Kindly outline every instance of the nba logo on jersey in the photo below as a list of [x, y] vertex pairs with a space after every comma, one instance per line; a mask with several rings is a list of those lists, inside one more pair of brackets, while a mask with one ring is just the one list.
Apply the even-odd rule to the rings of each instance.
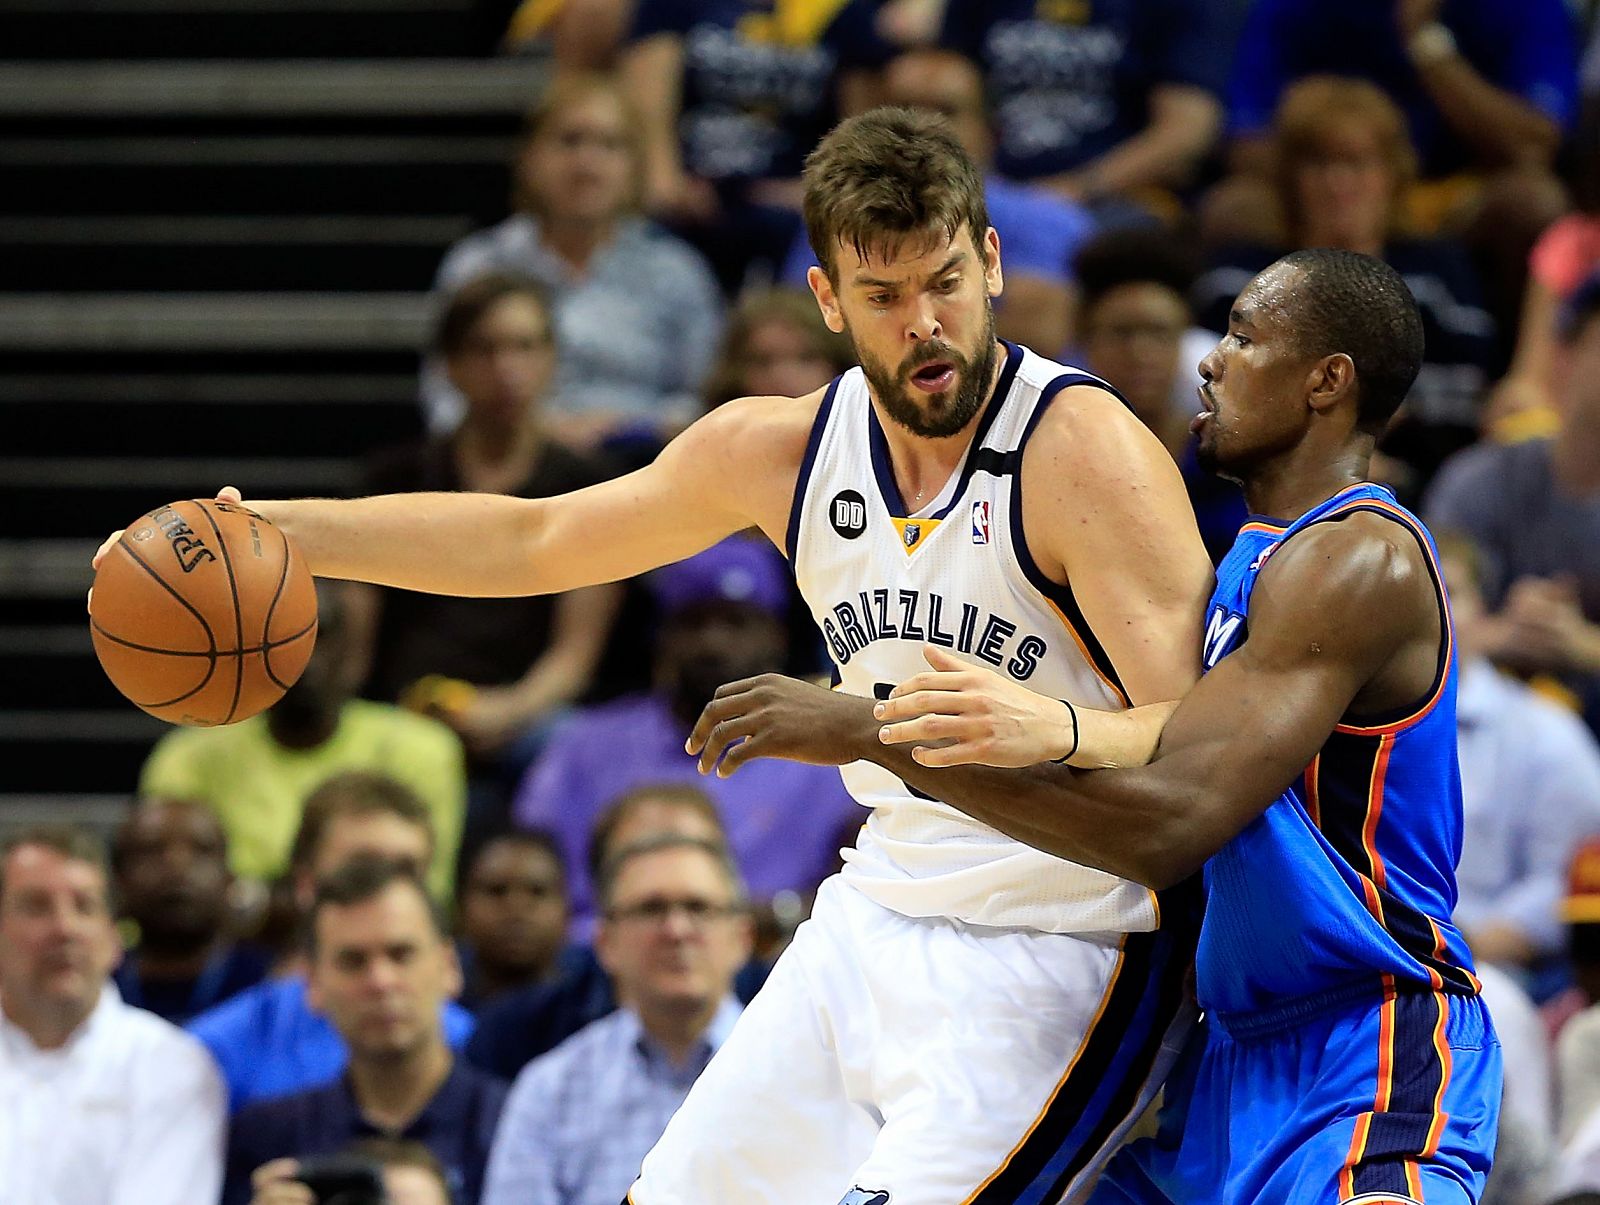
[[990, 541], [991, 502], [986, 499], [972, 502], [972, 544], [977, 545], [987, 545]]
[[882, 1190], [865, 1190], [854, 1186], [838, 1205], [887, 1205], [891, 1200], [891, 1194]]

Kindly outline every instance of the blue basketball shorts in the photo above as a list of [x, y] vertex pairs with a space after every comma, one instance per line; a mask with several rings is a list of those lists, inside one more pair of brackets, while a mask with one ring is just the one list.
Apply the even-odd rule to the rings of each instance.
[[1376, 1001], [1340, 1005], [1260, 1031], [1208, 1021], [1200, 1028], [1169, 1079], [1158, 1135], [1129, 1144], [1112, 1162], [1090, 1199], [1093, 1205], [1394, 1205], [1471, 1205], [1479, 1200], [1492, 1161], [1502, 1092], [1502, 1051], [1481, 998], [1388, 990]]

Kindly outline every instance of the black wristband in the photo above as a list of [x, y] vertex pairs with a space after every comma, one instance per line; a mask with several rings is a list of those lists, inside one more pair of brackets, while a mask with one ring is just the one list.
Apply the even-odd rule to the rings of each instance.
[[1053, 764], [1063, 764], [1069, 761], [1078, 751], [1080, 740], [1080, 733], [1079, 722], [1076, 707], [1068, 700], [1062, 699], [1061, 701], [1068, 709], [1072, 722], [1073, 741], [1071, 749], [1064, 755], [1053, 760]]

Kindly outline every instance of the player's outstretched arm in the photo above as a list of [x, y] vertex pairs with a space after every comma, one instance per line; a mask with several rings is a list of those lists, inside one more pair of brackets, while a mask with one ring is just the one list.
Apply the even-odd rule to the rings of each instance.
[[910, 677], [875, 707], [875, 716], [883, 725], [879, 739], [886, 745], [904, 745], [919, 765], [938, 767], [972, 764], [1016, 768], [1054, 761], [1085, 769], [1145, 765], [1155, 754], [1164, 724], [1178, 706], [1175, 700], [1109, 713], [1041, 695], [985, 667], [975, 666], [936, 646], [923, 650], [933, 671]]
[[1284, 546], [1263, 572], [1253, 595], [1249, 641], [1224, 659], [1185, 696], [1166, 724], [1156, 757], [1147, 767], [1087, 773], [1051, 763], [1014, 771], [968, 766], [940, 769], [923, 766], [902, 747], [868, 748], [864, 755], [914, 786], [1030, 845], [1160, 889], [1184, 879], [1295, 782], [1353, 703], [1364, 712], [1408, 705], [1424, 693], [1436, 669], [1439, 640], [1437, 605], [1431, 579], [1409, 534], [1384, 520], [1359, 516], [1311, 529]]
[[285, 531], [316, 574], [431, 593], [486, 597], [552, 593], [630, 577], [693, 554], [738, 530], [758, 525], [781, 545], [798, 466], [821, 393], [805, 399], [747, 398], [719, 407], [675, 439], [651, 465], [617, 479], [557, 497], [533, 499], [474, 493], [416, 493], [341, 500], [248, 501], [248, 505]]

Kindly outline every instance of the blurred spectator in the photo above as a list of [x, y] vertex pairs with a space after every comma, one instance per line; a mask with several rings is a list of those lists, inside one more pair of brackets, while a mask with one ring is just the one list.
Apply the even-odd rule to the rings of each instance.
[[[1575, 21], [1564, 0], [1532, 0], [1514, 5], [1494, 0], [1257, 0], [1239, 42], [1229, 99], [1229, 125], [1236, 167], [1265, 174], [1272, 117], [1293, 81], [1315, 74], [1355, 75], [1370, 81], [1400, 105], [1420, 156], [1424, 187], [1411, 191], [1408, 207], [1424, 229], [1459, 231], [1479, 255], [1498, 305], [1497, 315], [1509, 328], [1520, 296], [1528, 251], [1539, 232], [1565, 209], [1565, 192], [1549, 169], [1577, 105]], [[1269, 212], [1259, 191], [1245, 192], [1257, 215]]]
[[1532, 1001], [1512, 977], [1492, 964], [1476, 963], [1484, 1002], [1490, 1012], [1496, 1034], [1502, 1047], [1505, 1070], [1500, 1126], [1490, 1176], [1482, 1197], [1482, 1205], [1543, 1205], [1556, 1154], [1551, 1052], [1546, 1028]]
[[1570, 147], [1572, 193], [1577, 211], [1557, 220], [1541, 234], [1532, 251], [1513, 361], [1506, 378], [1497, 388], [1491, 404], [1493, 419], [1504, 419], [1517, 412], [1550, 409], [1562, 311], [1586, 279], [1600, 266], [1600, 101], [1588, 100]]
[[[565, 439], [588, 445], [628, 434], [656, 443], [698, 415], [699, 392], [720, 332], [722, 299], [704, 261], [686, 244], [644, 221], [638, 214], [643, 169], [640, 121], [610, 76], [581, 73], [555, 79], [528, 117], [525, 137], [514, 167], [514, 214], [498, 225], [471, 235], [447, 252], [434, 283], [443, 292], [489, 272], [513, 273], [539, 282], [553, 299], [558, 356], [556, 387], [548, 406], [550, 425]], [[433, 430], [449, 431], [463, 418], [464, 401], [437, 359], [424, 367], [423, 398]]]
[[[928, 48], [904, 53], [889, 64], [884, 73], [883, 100], [888, 103], [945, 115], [969, 156], [985, 173], [985, 196], [991, 224], [1000, 236], [1005, 292], [995, 300], [996, 330], [1002, 338], [1014, 340], [1050, 357], [1059, 353], [1072, 337], [1072, 261], [1079, 247], [1093, 230], [1093, 220], [1081, 205], [1046, 190], [1012, 182], [992, 171], [994, 141], [986, 112], [982, 78], [973, 62], [954, 52]], [[783, 273], [784, 283], [807, 287], [807, 272], [818, 261], [802, 230], [793, 245]]]
[[1412, 468], [1414, 480], [1396, 482], [1402, 493], [1415, 493], [1448, 454], [1470, 444], [1477, 436], [1480, 402], [1497, 354], [1495, 326], [1483, 303], [1482, 289], [1468, 255], [1452, 241], [1406, 237], [1404, 230], [1403, 202], [1416, 167], [1402, 112], [1377, 87], [1360, 80], [1322, 76], [1298, 82], [1285, 93], [1273, 130], [1275, 153], [1274, 195], [1285, 216], [1287, 244], [1235, 246], [1222, 251], [1193, 294], [1202, 322], [1216, 332], [1226, 331], [1231, 304], [1246, 281], [1288, 249], [1332, 247], [1380, 256], [1402, 275], [1417, 302], [1424, 326], [1424, 363], [1397, 422], [1382, 441], [1382, 451]]
[[838, 119], [869, 106], [874, 84], [871, 75], [893, 52], [875, 31], [876, 0], [834, 0], [830, 4], [749, 3], [744, 0], [639, 0], [630, 42], [621, 59], [622, 74], [644, 126], [646, 208], [681, 231], [708, 256], [729, 296], [741, 291], [752, 263], [768, 281], [776, 273], [798, 228], [803, 158]]
[[823, 387], [856, 363], [847, 338], [827, 329], [813, 296], [805, 286], [803, 268], [800, 287], [753, 290], [743, 296], [732, 313], [705, 395], [708, 409], [743, 396], [801, 397]]
[[1042, 5], [1032, 0], [949, 0], [940, 42], [979, 63], [994, 110], [999, 174], [1047, 186], [1070, 199], [1089, 204], [1103, 219], [1124, 220], [1153, 204], [1165, 210], [1173, 205], [1168, 190], [1185, 185], [1214, 142], [1223, 118], [1222, 95], [1233, 50], [1227, 21], [1217, 21], [1208, 0], [1080, 0]]
[[[560, 595], [517, 598], [455, 598], [351, 583], [352, 646], [369, 694], [383, 700], [406, 699], [452, 726], [464, 740], [481, 774], [515, 780], [536, 751], [539, 726], [589, 687], [620, 599], [621, 587], [606, 584]], [[555, 357], [545, 297], [536, 285], [507, 276], [487, 275], [470, 281], [449, 297], [439, 321], [436, 346], [467, 405], [464, 421], [454, 432], [381, 454], [368, 463], [359, 489], [368, 494], [470, 491], [533, 498], [565, 493], [594, 484], [607, 476], [600, 462], [549, 437], [542, 408]]]
[[[470, 1061], [493, 1074], [511, 1080], [531, 1061], [618, 1006], [613, 985], [589, 946], [569, 948], [554, 983], [514, 991], [485, 1009], [465, 1052]], [[702, 789], [688, 784], [648, 784], [632, 790], [610, 804], [596, 822], [586, 856], [591, 882], [600, 878], [600, 869], [615, 852], [641, 841], [670, 834], [726, 847], [726, 836], [715, 804]], [[768, 963], [754, 959], [741, 970], [735, 981], [735, 993], [744, 1003], [752, 999], [766, 978]]]
[[475, 1010], [508, 991], [545, 984], [557, 975], [569, 919], [564, 862], [553, 838], [543, 831], [503, 831], [488, 838], [464, 866], [458, 898], [458, 925], [464, 982], [463, 1003]]
[[778, 554], [762, 540], [736, 535], [693, 557], [657, 571], [650, 579], [664, 620], [656, 645], [653, 692], [578, 711], [554, 736], [519, 788], [513, 807], [519, 825], [550, 830], [559, 840], [569, 871], [569, 897], [580, 924], [593, 914], [593, 889], [582, 860], [591, 827], [606, 803], [643, 782], [701, 782], [717, 802], [731, 849], [757, 900], [766, 902], [782, 891], [809, 893], [837, 867], [840, 840], [859, 826], [862, 813], [844, 789], [835, 769], [774, 760], [753, 761], [736, 776], [702, 778], [683, 744], [691, 727], [721, 684], [784, 668], [787, 576]]
[[1555, 401], [1561, 428], [1558, 435], [1510, 444], [1483, 444], [1460, 453], [1444, 467], [1426, 499], [1425, 517], [1434, 531], [1464, 533], [1484, 552], [1483, 586], [1495, 619], [1486, 625], [1484, 654], [1519, 671], [1554, 675], [1576, 694], [1592, 729], [1600, 732], [1600, 277], [1592, 278], [1573, 299], [1556, 365]]
[[1562, 954], [1566, 943], [1559, 910], [1568, 868], [1581, 841], [1600, 833], [1600, 748], [1578, 718], [1495, 668], [1486, 656], [1486, 641], [1492, 637], [1493, 620], [1486, 613], [1478, 576], [1476, 551], [1465, 539], [1440, 536], [1440, 563], [1451, 601], [1461, 667], [1457, 703], [1464, 820], [1455, 921], [1469, 941], [1477, 964], [1501, 964], [1517, 974]]
[[1586, 1189], [1600, 1191], [1600, 840], [1591, 840], [1581, 847], [1573, 859], [1563, 914], [1568, 926], [1577, 987], [1557, 1039], [1556, 1067], [1559, 1132], [1562, 1148], [1558, 1187], [1568, 1192]]
[[[1102, 234], [1087, 245], [1078, 256], [1083, 365], [1118, 390], [1141, 420], [1161, 439], [1181, 469], [1203, 540], [1214, 561], [1219, 561], [1233, 543], [1248, 511], [1238, 486], [1200, 468], [1190, 424], [1199, 408], [1197, 360], [1185, 359], [1186, 336], [1193, 323], [1187, 295], [1194, 279], [1193, 257], [1170, 235], [1159, 230], [1129, 229]], [[1206, 334], [1207, 352], [1216, 336]]]
[[[445, 1169], [427, 1148], [419, 1142], [383, 1137], [361, 1139], [340, 1156], [322, 1157], [306, 1163], [286, 1158], [263, 1164], [254, 1177], [256, 1188], [249, 1205], [454, 1205], [462, 1204], [451, 1194]], [[328, 1171], [331, 1162], [341, 1172], [348, 1169], [372, 1176], [381, 1189], [381, 1200], [377, 1191], [367, 1195], [336, 1196], [331, 1203], [299, 1177], [311, 1180]]]
[[514, 52], [527, 52], [548, 48], [558, 70], [566, 72], [606, 69], [614, 64], [617, 50], [630, 25], [635, 7], [634, 0], [522, 0], [514, 8], [502, 41], [504, 49]]
[[124, 1003], [107, 980], [120, 951], [109, 908], [105, 859], [99, 844], [78, 830], [53, 828], [26, 831], [0, 844], [0, 1199], [11, 1205], [198, 1205], [214, 1201], [222, 1183], [223, 1089], [215, 1068], [199, 1043], [161, 1019]]
[[731, 991], [735, 972], [751, 953], [751, 931], [738, 874], [722, 845], [667, 834], [623, 847], [610, 859], [601, 875], [600, 896], [604, 913], [595, 948], [624, 1005], [529, 1065], [514, 1084], [493, 1148], [484, 1205], [612, 1205], [627, 1194], [643, 1159], [742, 1011]]
[[350, 1051], [346, 1072], [322, 1086], [255, 1104], [237, 1114], [231, 1126], [224, 1205], [241, 1205], [250, 1199], [253, 1173], [271, 1160], [331, 1154], [373, 1133], [423, 1143], [441, 1163], [459, 1205], [476, 1205], [491, 1142], [505, 1094], [505, 1085], [455, 1058], [444, 1035], [440, 1009], [462, 989], [461, 975], [442, 915], [410, 865], [377, 857], [358, 855], [319, 880], [307, 921], [310, 1004], [329, 1018]]
[[329, 777], [344, 771], [371, 770], [405, 783], [427, 806], [434, 838], [434, 859], [427, 876], [438, 898], [449, 898], [465, 805], [466, 781], [461, 743], [444, 724], [390, 705], [353, 698], [352, 625], [341, 583], [324, 583], [318, 588], [319, 626], [316, 647], [303, 674], [276, 705], [261, 715], [226, 727], [173, 729], [158, 741], [140, 773], [140, 796], [197, 800], [214, 809], [226, 833], [231, 870], [241, 878], [267, 883], [288, 869], [291, 849], [308, 795]]
[[214, 813], [206, 806], [186, 801], [157, 799], [137, 803], [119, 828], [112, 847], [112, 866], [122, 913], [137, 926], [137, 942], [125, 952], [113, 978], [125, 1002], [178, 1024], [258, 983], [270, 970], [271, 954], [260, 946], [233, 941], [229, 931], [229, 894], [233, 881], [227, 866], [226, 838]]
[[[308, 996], [305, 957], [297, 951], [279, 967], [279, 974], [194, 1019], [187, 1028], [207, 1045], [224, 1073], [232, 1112], [258, 1100], [293, 1093], [327, 1082], [340, 1074], [349, 1056], [345, 1043], [328, 1019], [314, 1010]], [[420, 873], [430, 862], [432, 839], [428, 813], [412, 792], [399, 782], [374, 774], [350, 772], [330, 779], [310, 796], [292, 848], [291, 870], [296, 907], [302, 918], [310, 911], [317, 882], [360, 854], [404, 862]], [[444, 1006], [443, 1028], [450, 1045], [460, 1048], [472, 1031], [472, 1016], [452, 1001]]]

